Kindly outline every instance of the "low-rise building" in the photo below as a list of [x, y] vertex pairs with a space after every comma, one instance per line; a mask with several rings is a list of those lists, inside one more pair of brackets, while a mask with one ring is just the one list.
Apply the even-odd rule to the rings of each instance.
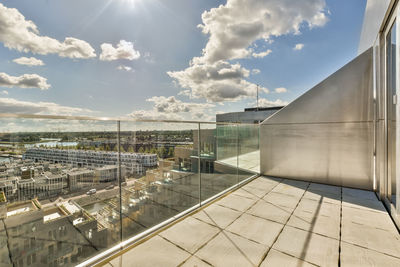
[[[70, 164], [79, 167], [102, 167], [106, 165], [118, 165], [118, 153], [116, 152], [95, 151], [75, 150], [50, 149], [42, 148], [28, 148], [23, 157], [25, 159], [30, 159], [36, 161], [44, 161], [62, 164]], [[145, 167], [153, 167], [157, 166], [157, 154], [129, 153], [120, 153], [120, 161], [126, 168], [127, 172], [137, 176], [141, 176], [145, 174]]]

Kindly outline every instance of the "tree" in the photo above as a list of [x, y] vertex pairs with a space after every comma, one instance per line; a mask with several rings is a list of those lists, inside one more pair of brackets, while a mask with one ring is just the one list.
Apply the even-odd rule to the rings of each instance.
[[174, 157], [174, 148], [172, 147], [170, 147], [168, 153], [168, 157]]
[[133, 146], [129, 146], [128, 148], [128, 152], [133, 153], [134, 153], [134, 149]]
[[165, 158], [167, 151], [165, 148], [166, 147], [161, 147], [158, 152], [159, 157], [161, 158]]
[[140, 147], [138, 151], [140, 153], [144, 153], [145, 152], [143, 148], [144, 147]]

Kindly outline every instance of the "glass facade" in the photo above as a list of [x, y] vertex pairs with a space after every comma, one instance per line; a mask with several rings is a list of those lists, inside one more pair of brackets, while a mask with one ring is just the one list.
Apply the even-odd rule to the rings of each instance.
[[396, 82], [397, 78], [396, 65], [397, 67], [397, 58], [396, 51], [397, 53], [396, 36], [396, 22], [395, 20], [389, 32], [386, 37], [386, 57], [387, 95], [387, 110], [388, 132], [388, 196], [390, 201], [396, 206], [397, 199], [396, 194], [396, 159], [397, 155], [396, 150], [396, 132], [397, 118], [396, 114], [397, 100], [397, 86]]

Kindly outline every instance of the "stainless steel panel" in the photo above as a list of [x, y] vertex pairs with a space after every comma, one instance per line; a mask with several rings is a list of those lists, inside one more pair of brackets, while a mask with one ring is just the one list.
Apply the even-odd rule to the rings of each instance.
[[261, 166], [261, 173], [272, 176], [290, 178], [322, 183], [353, 187], [371, 190], [373, 179], [371, 167], [371, 156], [373, 148], [372, 142], [373, 134], [373, 122], [367, 123], [338, 123], [304, 124], [274, 125], [263, 125], [261, 128], [261, 143], [264, 144], [260, 154]]
[[373, 116], [372, 63], [372, 47], [365, 52], [353, 60], [336, 72], [285, 107], [264, 121], [262, 124], [291, 123], [308, 123], [331, 122], [342, 122], [373, 121]]
[[260, 156], [261, 174], [268, 175], [365, 189], [373, 190], [374, 121], [373, 88], [372, 47], [332, 75], [262, 123], [260, 131]]

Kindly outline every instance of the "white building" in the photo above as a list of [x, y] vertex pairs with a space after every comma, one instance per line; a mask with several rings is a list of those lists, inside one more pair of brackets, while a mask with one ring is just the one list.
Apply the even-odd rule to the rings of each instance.
[[[42, 148], [29, 148], [24, 155], [24, 159], [31, 159], [37, 161], [46, 161], [55, 163], [68, 164], [80, 167], [102, 167], [106, 165], [118, 165], [118, 153], [116, 152], [93, 151], [75, 150], [48, 149]], [[152, 167], [157, 166], [157, 154], [125, 153], [121, 153], [120, 156], [121, 162], [126, 168], [126, 172], [136, 175], [143, 175], [145, 172], [145, 167]]]

